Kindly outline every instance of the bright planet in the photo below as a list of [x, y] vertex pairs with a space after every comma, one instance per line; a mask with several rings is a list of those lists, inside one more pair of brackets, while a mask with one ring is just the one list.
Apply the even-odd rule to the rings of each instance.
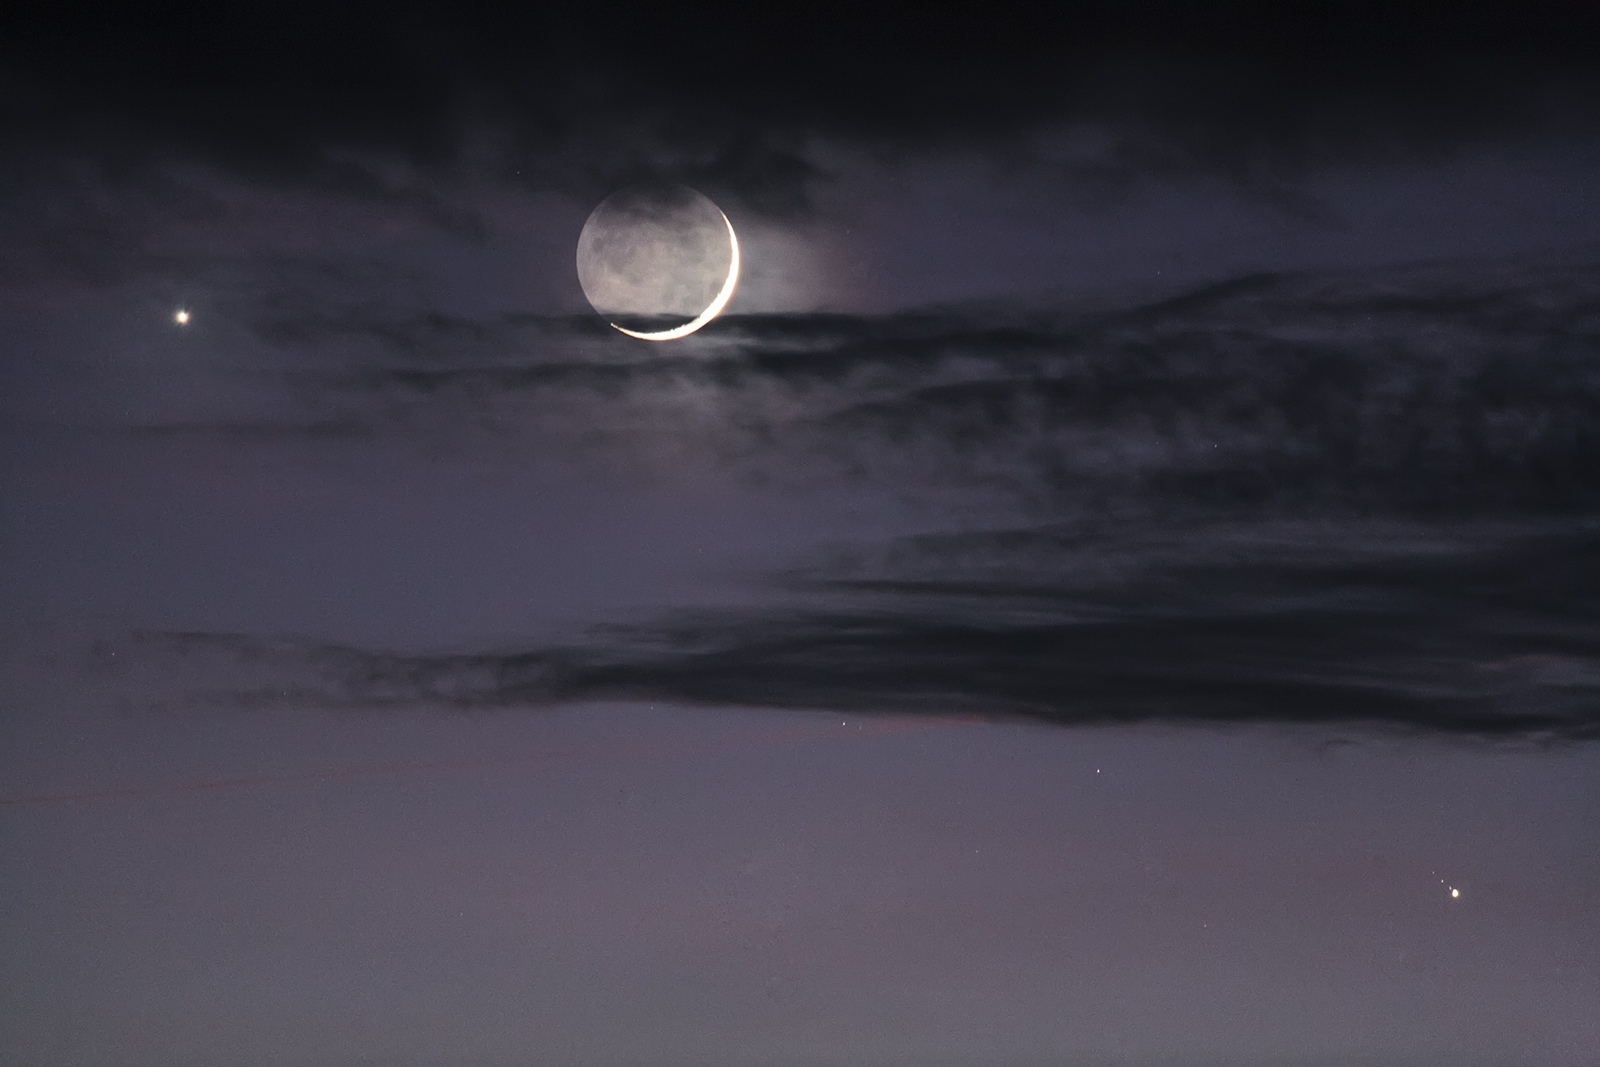
[[645, 184], [627, 187], [608, 197], [590, 214], [577, 243], [577, 271], [584, 293], [596, 311], [620, 332], [643, 340], [664, 341], [689, 336], [715, 318], [730, 301], [738, 280], [740, 261], [737, 237], [726, 215], [705, 195], [682, 184]]

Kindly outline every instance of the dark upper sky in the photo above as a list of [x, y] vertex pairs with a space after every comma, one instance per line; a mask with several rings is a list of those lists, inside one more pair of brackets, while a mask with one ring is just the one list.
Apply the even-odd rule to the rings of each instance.
[[[1585, 44], [1597, 28], [1589, 5], [1224, 4], [1122, 3], [952, 9], [926, 19], [815, 6], [730, 5], [691, 13], [673, 5], [384, 5], [122, 5], [68, 12], [55, 5], [11, 5], [5, 20], [0, 108], [8, 202], [7, 274], [37, 279], [45, 269], [99, 277], [150, 267], [155, 245], [186, 223], [327, 235], [328, 219], [289, 219], [271, 209], [316, 193], [386, 206], [406, 221], [488, 240], [539, 196], [580, 213], [622, 183], [642, 176], [688, 180], [778, 242], [744, 292], [746, 311], [892, 306], [1152, 279], [1201, 280], [1250, 269], [1418, 258], [1594, 240], [1596, 226], [1586, 191], [1596, 170], [1600, 80]], [[536, 267], [550, 279], [519, 295], [542, 311], [582, 306], [564, 262]]]
[[1588, 4], [1459, 5], [1391, 3], [1215, 4], [1137, 2], [964, 6], [929, 17], [819, 6], [534, 5], [417, 4], [127, 5], [68, 13], [51, 4], [13, 6], [5, 38], [5, 136], [11, 149], [64, 149], [130, 165], [170, 156], [218, 163], [251, 175], [287, 180], [324, 176], [341, 150], [365, 150], [438, 165], [472, 152], [478, 135], [544, 181], [611, 184], [634, 169], [666, 169], [716, 184], [770, 210], [798, 207], [817, 169], [805, 151], [814, 139], [838, 140], [894, 153], [949, 149], [1022, 150], [1027, 137], [1055, 127], [1099, 126], [1118, 143], [1118, 163], [1129, 171], [1212, 167], [1242, 177], [1308, 165], [1456, 152], [1487, 141], [1541, 134], [1594, 136], [1600, 83], [1587, 43], [1599, 28]]
[[[1600, 701], [1600, 68], [1593, 5], [1073, 4], [901, 14], [846, 8], [266, 4], [11, 5], [0, 16], [0, 886], [0, 1060], [16, 1064], [928, 1063], [1498, 1063], [1577, 1067], [1600, 1041], [1595, 808]], [[657, 346], [620, 337], [588, 309], [573, 264], [579, 230], [598, 200], [639, 177], [691, 182], [725, 209], [746, 257], [728, 312], [692, 338]]]

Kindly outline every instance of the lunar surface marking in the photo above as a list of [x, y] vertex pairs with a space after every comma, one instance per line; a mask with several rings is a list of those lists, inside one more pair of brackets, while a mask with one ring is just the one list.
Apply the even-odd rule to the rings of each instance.
[[649, 332], [632, 331], [611, 322], [612, 327], [629, 336], [645, 340], [662, 341], [680, 338], [696, 332], [719, 314], [729, 301], [736, 287], [740, 268], [740, 253], [737, 238], [731, 223], [724, 214], [722, 218], [727, 229], [731, 252], [729, 271], [723, 286], [709, 306], [690, 322], [668, 330]]

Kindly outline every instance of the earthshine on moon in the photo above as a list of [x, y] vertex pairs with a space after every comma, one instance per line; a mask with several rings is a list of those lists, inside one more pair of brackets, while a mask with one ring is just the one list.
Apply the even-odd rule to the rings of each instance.
[[602, 202], [588, 218], [578, 242], [577, 267], [580, 283], [593, 308], [622, 334], [650, 341], [674, 340], [694, 333], [718, 315], [731, 299], [739, 277], [740, 257], [737, 235], [724, 213], [702, 193], [682, 185], [640, 185], [619, 191]]

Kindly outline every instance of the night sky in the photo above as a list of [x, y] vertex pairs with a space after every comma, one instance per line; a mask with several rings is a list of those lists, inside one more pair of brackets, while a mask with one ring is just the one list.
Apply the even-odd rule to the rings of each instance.
[[[52, 3], [13, 2], [0, 15], [0, 1054], [6, 1067], [690, 1067], [1432, 1067], [1600, 1065], [1600, 54], [1600, 11], [1581, 4], [1105, 3], [937, 8], [619, 5]], [[693, 337], [656, 344], [619, 335], [587, 304], [573, 258], [585, 219], [613, 191], [639, 181], [687, 183], [715, 201], [738, 233], [744, 271], [728, 309]]]

